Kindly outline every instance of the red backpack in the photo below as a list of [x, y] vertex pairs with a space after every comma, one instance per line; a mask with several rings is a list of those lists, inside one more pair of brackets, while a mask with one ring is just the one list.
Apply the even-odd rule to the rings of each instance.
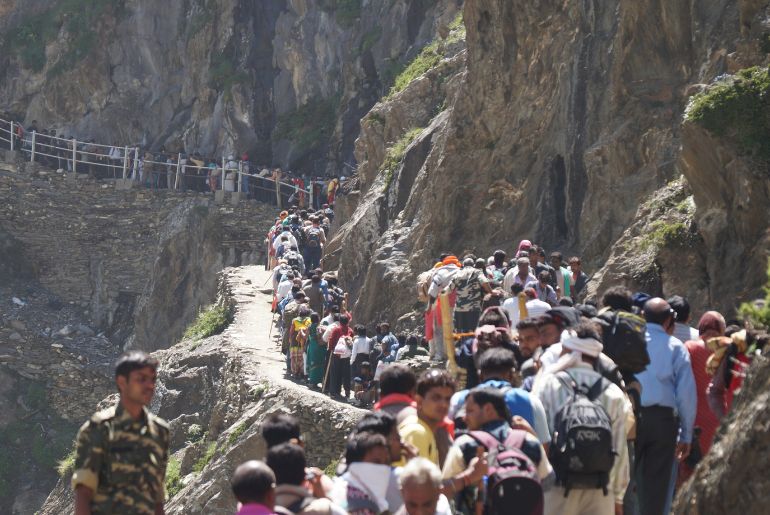
[[484, 431], [472, 431], [467, 434], [488, 450], [489, 469], [486, 485], [486, 493], [483, 499], [485, 515], [500, 515], [512, 513], [512, 507], [515, 507], [515, 513], [523, 515], [542, 515], [544, 508], [544, 495], [536, 465], [521, 449], [528, 432], [511, 428], [504, 442], [500, 442], [492, 435]]

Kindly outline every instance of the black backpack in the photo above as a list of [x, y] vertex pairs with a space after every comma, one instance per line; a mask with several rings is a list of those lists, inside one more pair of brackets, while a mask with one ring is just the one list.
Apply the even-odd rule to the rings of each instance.
[[299, 254], [295, 251], [291, 250], [284, 254], [283, 259], [285, 259], [288, 265], [292, 268], [300, 268]]
[[291, 232], [294, 236], [298, 244], [298, 246], [301, 250], [305, 246], [306, 242], [306, 234], [304, 230], [298, 225], [291, 225]]
[[521, 430], [511, 429], [504, 442], [500, 442], [492, 435], [484, 431], [472, 431], [467, 434], [488, 450], [489, 465], [483, 511], [485, 515], [501, 515], [513, 513], [525, 515], [542, 515], [544, 507], [544, 495], [536, 465], [521, 449], [527, 433]]
[[592, 386], [578, 385], [568, 372], [558, 372], [555, 377], [573, 392], [572, 399], [566, 402], [555, 417], [553, 438], [549, 451], [549, 459], [555, 471], [557, 482], [565, 488], [565, 496], [571, 488], [586, 489], [602, 489], [606, 496], [608, 491], [609, 475], [614, 462], [615, 453], [613, 447], [611, 420], [603, 406], [595, 400], [612, 384], [604, 378], [599, 378]]
[[312, 248], [316, 248], [320, 246], [320, 229], [312, 227], [307, 230], [306, 235], [306, 246]]
[[628, 312], [620, 311], [607, 311], [601, 314], [597, 318], [602, 327], [603, 353], [610, 357], [616, 364], [620, 370], [634, 374], [644, 371], [650, 362], [645, 334], [646, 330], [646, 321], [639, 316]]

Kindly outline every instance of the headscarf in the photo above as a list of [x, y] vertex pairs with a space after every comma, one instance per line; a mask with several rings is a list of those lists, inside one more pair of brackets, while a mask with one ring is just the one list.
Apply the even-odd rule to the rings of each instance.
[[523, 239], [520, 242], [517, 249], [517, 256], [520, 252], [524, 251], [528, 251], [531, 248], [532, 244], [530, 240]]
[[718, 311], [708, 311], [703, 314], [698, 323], [698, 330], [701, 335], [709, 331], [713, 331], [719, 333], [721, 336], [725, 331], [726, 325], [724, 317]]
[[598, 358], [604, 346], [599, 341], [593, 338], [580, 338], [575, 331], [571, 329], [567, 329], [562, 332], [560, 342], [563, 348], [571, 351], [570, 353], [560, 356], [557, 362], [549, 366], [545, 369], [545, 373], [557, 373], [576, 366], [582, 361], [582, 356], [585, 355]]
[[463, 265], [460, 262], [457, 257], [453, 255], [449, 255], [441, 262], [442, 266], [455, 265], [459, 268], [462, 268]]
[[281, 211], [279, 215], [280, 220], [283, 220], [288, 217], [288, 212], [284, 210], [285, 211]]

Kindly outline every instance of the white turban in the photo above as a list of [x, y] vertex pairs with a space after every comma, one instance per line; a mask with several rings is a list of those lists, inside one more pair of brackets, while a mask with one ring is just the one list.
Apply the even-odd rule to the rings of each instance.
[[574, 352], [578, 352], [595, 358], [601, 354], [603, 347], [602, 343], [593, 338], [582, 338], [578, 337], [575, 331], [567, 329], [562, 332], [561, 336], [561, 340], [562, 347], [570, 350]]
[[560, 342], [563, 349], [567, 349], [572, 352], [562, 355], [557, 362], [549, 366], [545, 369], [545, 373], [556, 373], [577, 366], [582, 360], [582, 356], [587, 355], [596, 358], [601, 354], [603, 346], [600, 342], [593, 338], [579, 338], [574, 330], [567, 329], [562, 332]]

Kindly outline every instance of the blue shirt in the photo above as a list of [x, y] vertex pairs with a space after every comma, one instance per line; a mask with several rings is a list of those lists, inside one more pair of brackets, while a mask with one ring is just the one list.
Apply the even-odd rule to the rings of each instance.
[[[482, 383], [477, 387], [489, 387], [499, 389], [506, 389], [504, 395], [506, 403], [512, 416], [517, 415], [522, 417], [534, 428], [540, 425], [536, 423], [536, 419], [533, 408], [530, 394], [522, 389], [511, 387], [511, 384], [505, 381], [495, 379], [491, 379]], [[464, 405], [470, 390], [466, 389], [455, 393], [450, 402], [450, 409], [449, 414], [450, 418], [455, 418]], [[546, 427], [545, 435], [549, 434]], [[539, 431], [537, 436], [541, 437]]]
[[641, 406], [647, 407], [656, 405], [673, 408], [678, 412], [680, 428], [679, 441], [683, 443], [691, 443], [697, 404], [697, 392], [688, 351], [681, 341], [667, 334], [661, 325], [647, 322], [646, 340], [650, 363], [646, 370], [636, 375], [641, 385]]

